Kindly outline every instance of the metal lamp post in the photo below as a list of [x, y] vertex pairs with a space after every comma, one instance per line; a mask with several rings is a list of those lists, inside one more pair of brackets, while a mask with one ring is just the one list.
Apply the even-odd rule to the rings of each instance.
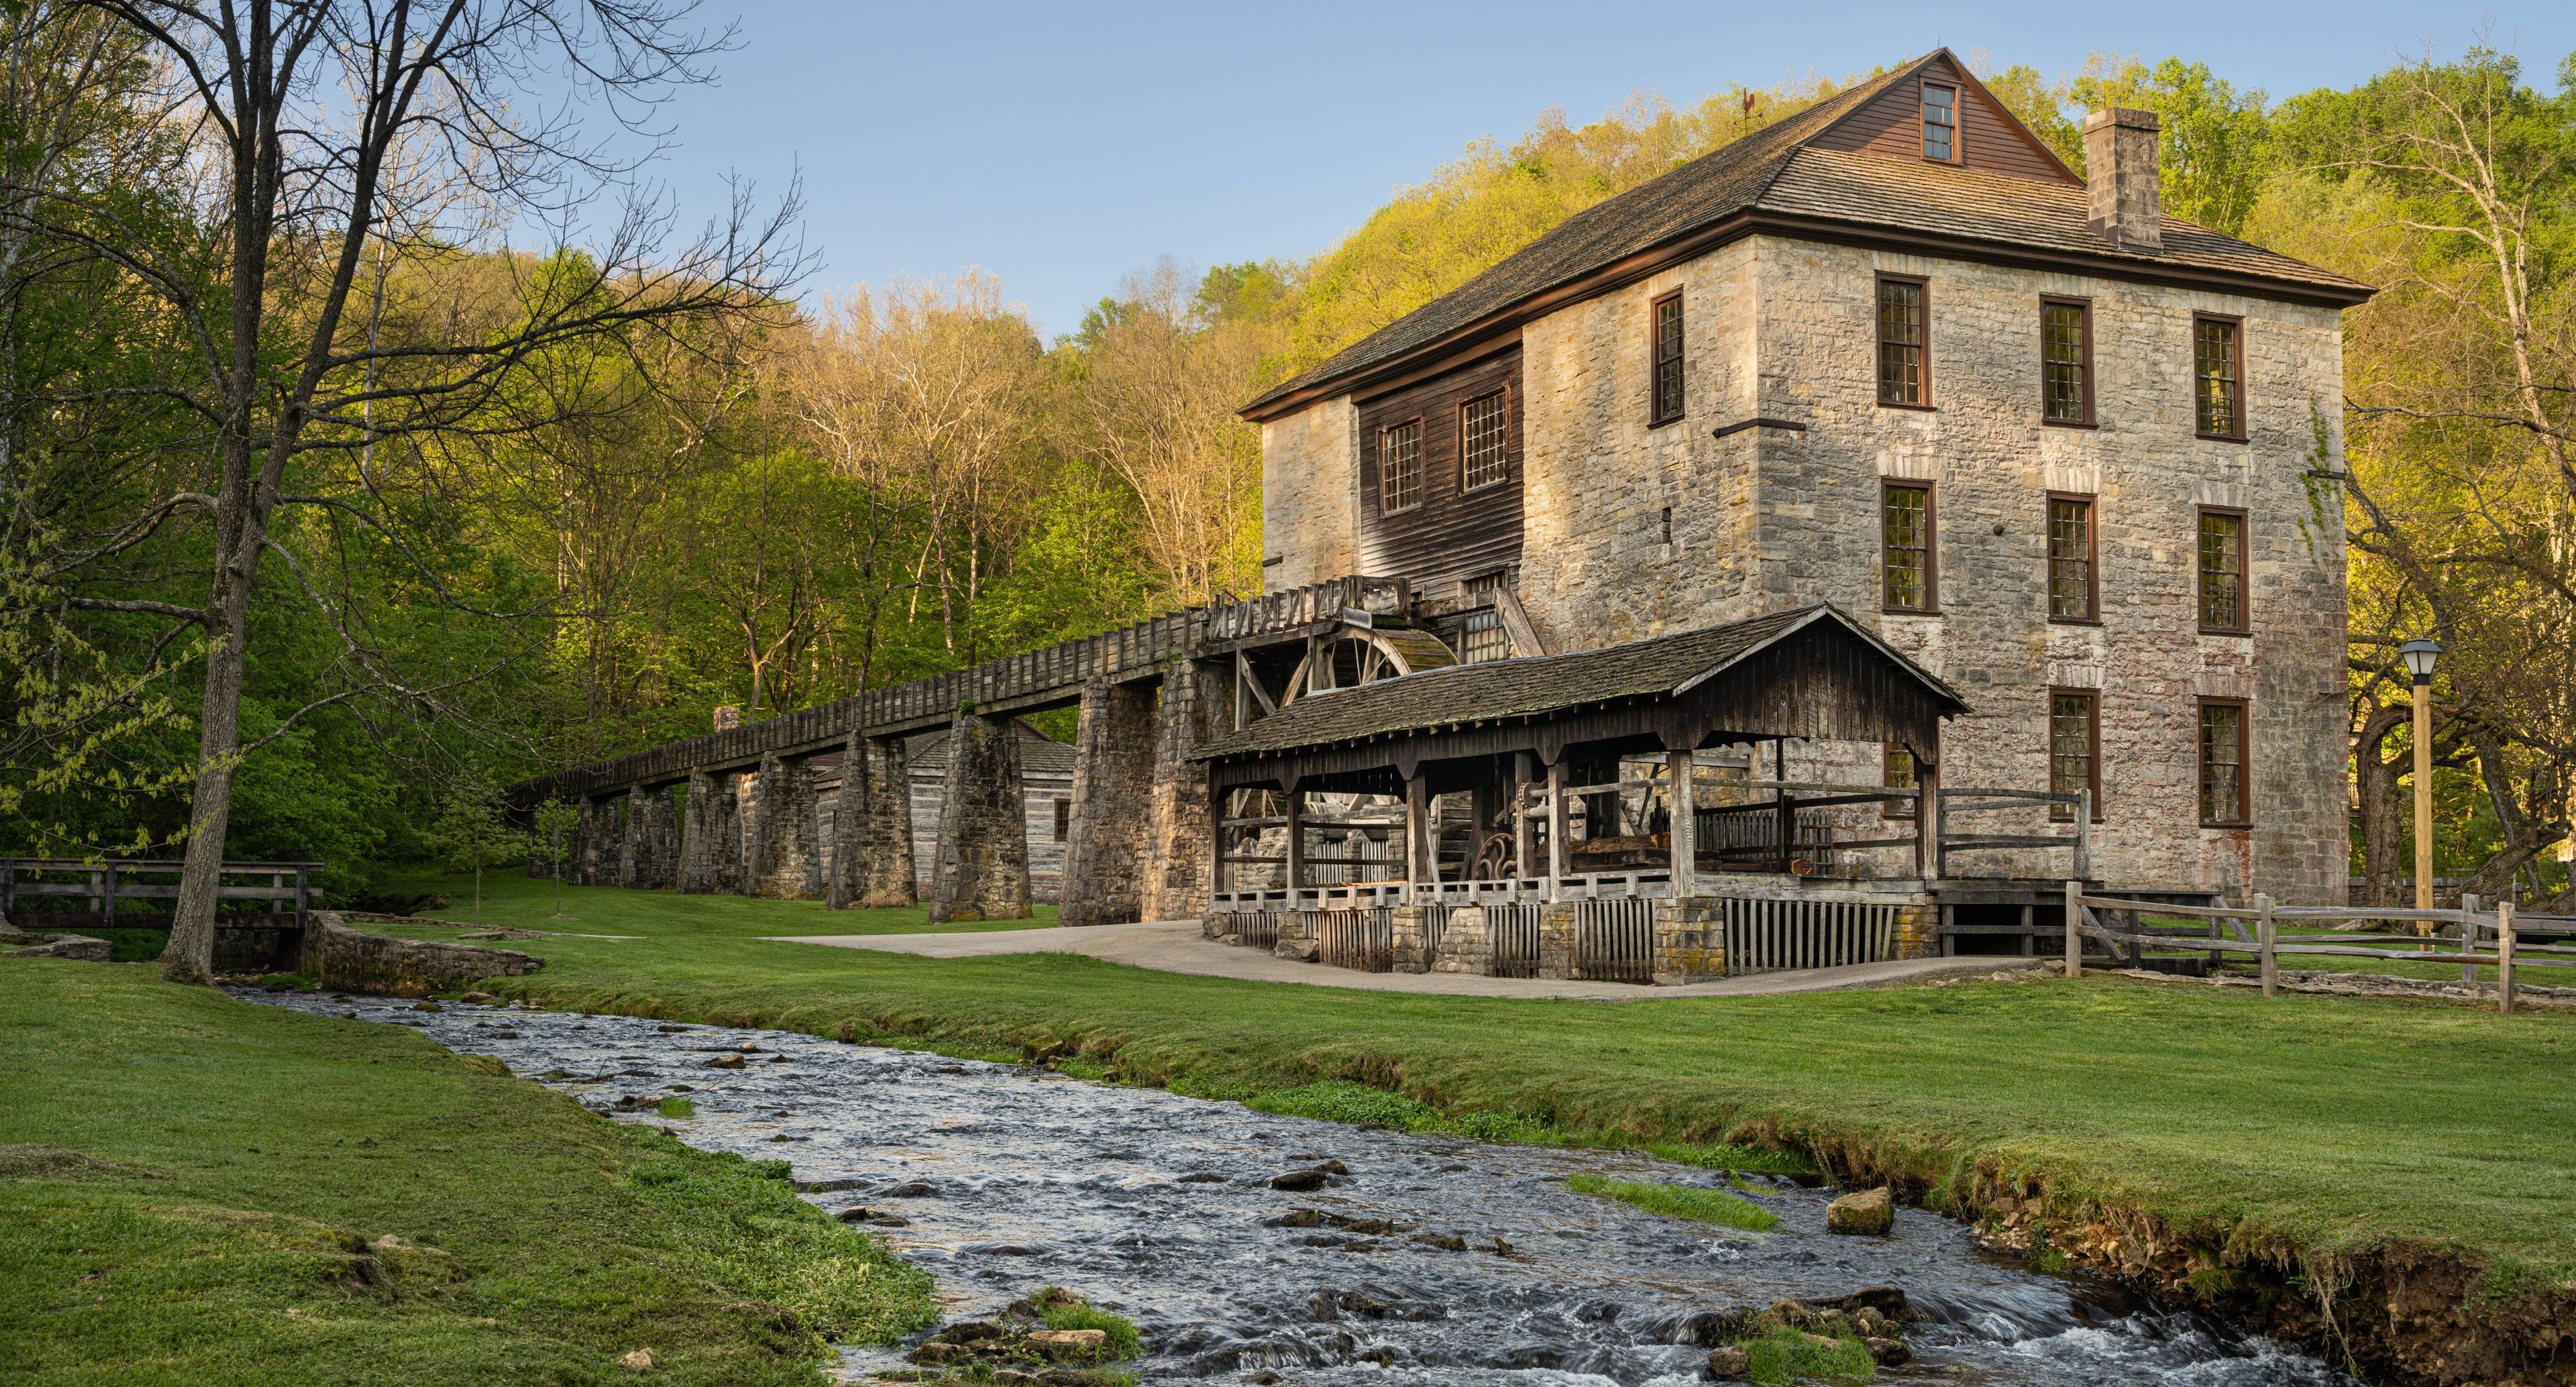
[[[2415, 832], [2415, 908], [2429, 912], [2434, 906], [2430, 680], [2442, 647], [2433, 640], [2421, 637], [2404, 642], [2399, 652], [2411, 676], [2412, 690]], [[2418, 921], [2418, 934], [2428, 935], [2433, 931], [2430, 921]]]

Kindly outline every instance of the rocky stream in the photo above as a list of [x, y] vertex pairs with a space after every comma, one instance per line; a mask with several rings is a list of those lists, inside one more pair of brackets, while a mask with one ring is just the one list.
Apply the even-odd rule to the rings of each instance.
[[[2144, 1302], [2106, 1284], [2050, 1277], [1983, 1251], [1962, 1224], [1902, 1209], [1889, 1237], [1828, 1236], [1823, 1227], [1832, 1190], [1764, 1176], [1741, 1177], [1737, 1188], [1780, 1220], [1767, 1234], [1668, 1219], [1568, 1189], [1574, 1172], [1661, 1183], [1728, 1184], [1726, 1175], [1636, 1155], [1487, 1144], [1268, 1115], [1237, 1105], [1071, 1078], [1046, 1070], [832, 1042], [804, 1035], [452, 1003], [424, 1012], [407, 1000], [245, 991], [251, 1001], [410, 1027], [461, 1053], [493, 1056], [605, 1113], [662, 1127], [701, 1147], [790, 1162], [806, 1199], [872, 1232], [937, 1277], [946, 1319], [985, 1317], [1042, 1286], [1063, 1286], [1136, 1322], [1145, 1351], [1129, 1368], [1143, 1381], [1662, 1387], [1699, 1381], [1730, 1312], [1895, 1286], [1919, 1318], [1907, 1328], [1913, 1361], [1880, 1371], [1881, 1382], [2024, 1383], [2055, 1387], [2341, 1387], [2347, 1380], [2313, 1355]], [[901, 1346], [846, 1349], [840, 1370], [854, 1381], [909, 1368], [902, 1356], [928, 1335]], [[692, 1100], [694, 1117], [660, 1117], [653, 1101], [676, 1094]], [[1309, 1189], [1274, 1189], [1277, 1176], [1322, 1168]]]

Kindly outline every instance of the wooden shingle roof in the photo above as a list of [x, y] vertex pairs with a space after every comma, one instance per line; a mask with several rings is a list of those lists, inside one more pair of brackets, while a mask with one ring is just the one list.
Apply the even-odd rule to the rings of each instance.
[[1487, 722], [1535, 718], [1586, 706], [1683, 694], [1744, 659], [1820, 622], [1838, 625], [1870, 646], [1958, 714], [1969, 710], [1955, 691], [1828, 602], [1667, 636], [1563, 655], [1457, 665], [1349, 688], [1306, 695], [1276, 713], [1191, 753], [1191, 760], [1214, 761], [1357, 742], [1380, 736]]
[[1645, 276], [1673, 260], [1703, 253], [1732, 235], [1767, 229], [1783, 234], [1884, 242], [1927, 253], [2024, 259], [2084, 272], [2274, 293], [2286, 299], [2342, 305], [2367, 299], [2369, 286], [2177, 218], [2165, 217], [2162, 252], [2123, 249], [2086, 227], [2084, 186], [2070, 179], [2013, 177], [1966, 168], [1818, 147], [1828, 134], [1894, 88], [1939, 65], [1938, 79], [1976, 85], [1957, 58], [1940, 49], [1578, 212], [1478, 276], [1244, 405], [1246, 417], [1264, 419], [1455, 351], [1505, 339], [1521, 322]]

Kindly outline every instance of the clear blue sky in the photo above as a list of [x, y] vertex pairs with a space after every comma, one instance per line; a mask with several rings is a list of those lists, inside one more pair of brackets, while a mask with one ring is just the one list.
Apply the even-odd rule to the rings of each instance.
[[1482, 135], [1509, 142], [1552, 105], [1580, 123], [1645, 89], [1683, 105], [1725, 85], [1852, 72], [1942, 46], [2056, 74], [2079, 67], [2090, 50], [2203, 58], [2225, 79], [2281, 97], [2318, 86], [2348, 84], [2428, 47], [2454, 55], [2486, 29], [2547, 89], [2576, 41], [2576, 5], [2564, 0], [2506, 0], [2482, 12], [2439, 2], [2263, 3], [1844, 5], [1825, 3], [1594, 5], [1455, 4], [907, 5], [709, 0], [706, 18], [740, 14], [740, 48], [718, 58], [719, 84], [681, 94], [665, 112], [678, 145], [655, 171], [701, 216], [732, 171], [773, 192], [801, 169], [807, 201], [806, 234], [821, 263], [808, 291], [983, 266], [1049, 335], [1071, 330], [1087, 306], [1163, 254], [1190, 266], [1315, 252]]

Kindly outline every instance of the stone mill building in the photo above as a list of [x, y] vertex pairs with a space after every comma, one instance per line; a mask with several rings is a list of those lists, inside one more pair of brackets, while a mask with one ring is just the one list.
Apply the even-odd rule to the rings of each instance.
[[828, 844], [804, 756], [842, 754], [872, 768], [834, 793], [846, 802], [900, 781], [901, 738], [946, 727], [953, 744], [931, 890], [934, 912], [1015, 912], [1030, 890], [1012, 714], [1079, 703], [1062, 886], [1066, 921], [1202, 917], [1212, 935], [1338, 963], [1664, 979], [1902, 953], [2028, 948], [2069, 876], [2163, 898], [2333, 899], [2346, 872], [2340, 314], [2369, 288], [2160, 211], [2153, 114], [2093, 112], [2079, 178], [1943, 50], [1853, 88], [1581, 212], [1476, 278], [1246, 405], [1263, 438], [1263, 593], [522, 786], [637, 807], [595, 811], [597, 841], [662, 841], [683, 874], [669, 785], [732, 767], [788, 790], [745, 860], [798, 840], [850, 864], [807, 883], [847, 899], [892, 898], [892, 816], [839, 812]]

